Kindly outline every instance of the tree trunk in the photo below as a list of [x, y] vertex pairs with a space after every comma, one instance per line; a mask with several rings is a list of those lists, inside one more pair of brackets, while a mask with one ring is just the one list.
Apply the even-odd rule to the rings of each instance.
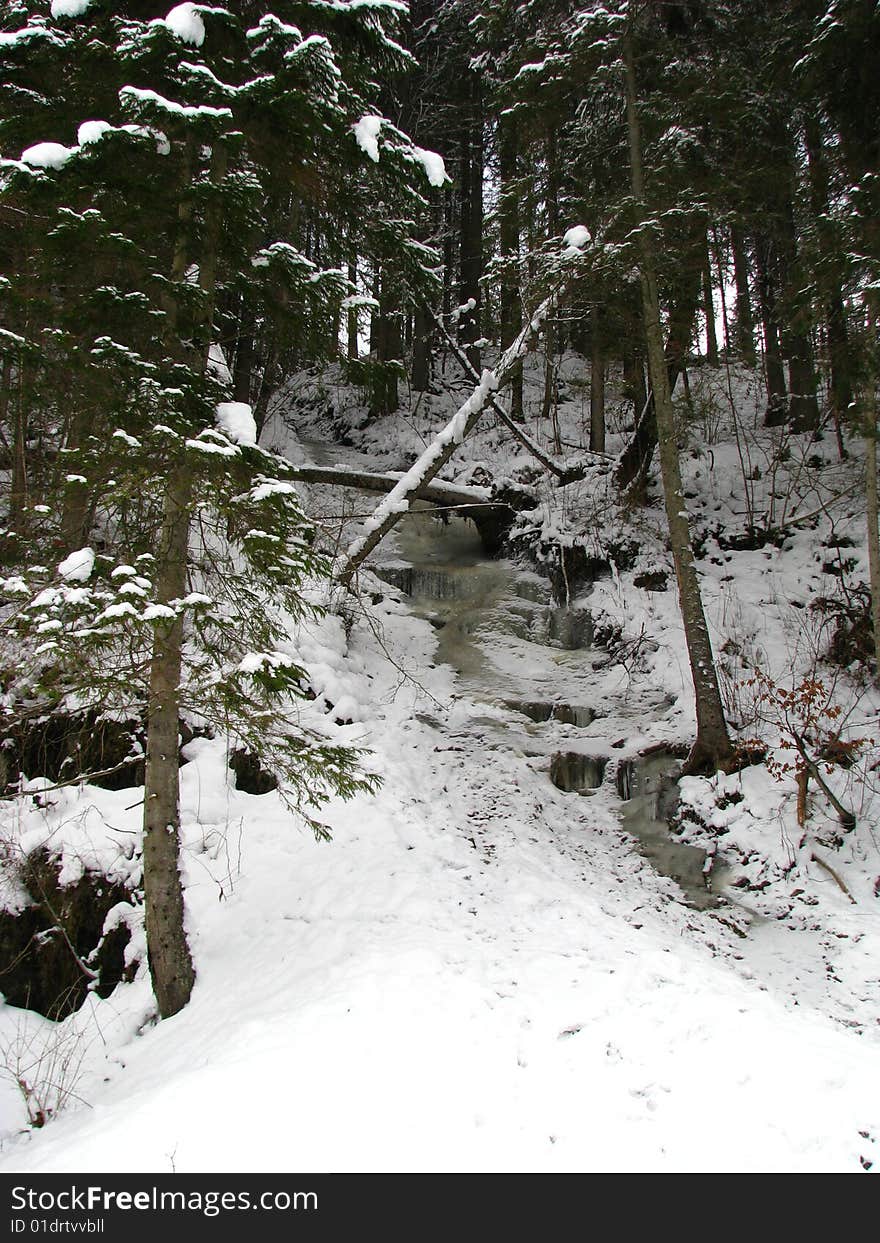
[[[347, 313], [347, 358], [351, 361], [357, 361], [359, 357], [358, 309], [352, 306]], [[348, 270], [348, 277], [353, 289], [357, 290], [357, 255], [353, 253], [349, 257]]]
[[[874, 367], [869, 367], [865, 382], [864, 432], [866, 453], [866, 514], [869, 563], [869, 581], [871, 596], [871, 610], [875, 657], [875, 677], [880, 681], [880, 536], [878, 530], [877, 443], [876, 376]], [[873, 308], [869, 306], [867, 318], [870, 351], [873, 360], [877, 347], [877, 322]]]
[[[74, 551], [83, 547], [88, 537], [90, 506], [90, 490], [86, 482], [75, 479], [65, 482], [61, 524], [62, 537], [66, 551]], [[74, 410], [65, 444], [66, 449], [73, 450], [80, 448], [89, 428], [89, 415], [78, 402]]]
[[590, 451], [598, 453], [605, 453], [605, 356], [601, 328], [601, 311], [598, 305], [594, 305], [590, 312], [591, 342], [590, 424]]
[[473, 429], [487, 406], [492, 404], [494, 393], [509, 379], [512, 369], [523, 356], [531, 338], [542, 326], [554, 301], [555, 293], [546, 298], [499, 361], [496, 370], [483, 372], [477, 387], [441, 432], [430, 442], [417, 461], [375, 511], [361, 533], [349, 548], [338, 581], [343, 587], [349, 587], [360, 565], [409, 508], [409, 501], [419, 489], [432, 481]]
[[371, 375], [369, 401], [369, 411], [372, 418], [383, 417], [396, 411], [399, 406], [398, 375], [390, 364], [400, 359], [401, 347], [400, 320], [397, 314], [392, 311], [387, 291], [387, 275], [381, 276], [378, 311], [374, 313], [371, 328], [371, 349], [375, 351], [374, 365]]
[[[173, 623], [156, 628], [150, 671], [147, 730], [143, 857], [146, 935], [153, 988], [162, 1019], [175, 1014], [187, 1004], [196, 978], [185, 933], [183, 893], [179, 869], [179, 751], [178, 732], [182, 660], [183, 618], [179, 615]], [[162, 529], [157, 559], [157, 602], [165, 605], [186, 595], [186, 568], [190, 519], [190, 485], [188, 471], [180, 466], [169, 480], [165, 495]]]
[[244, 297], [240, 306], [237, 340], [233, 371], [233, 397], [237, 401], [252, 405], [253, 397], [253, 377], [255, 357], [255, 325], [253, 312]]
[[842, 288], [841, 269], [843, 265], [840, 245], [829, 216], [830, 198], [830, 178], [821, 127], [815, 118], [809, 117], [804, 124], [808, 159], [811, 209], [822, 262], [818, 265], [817, 278], [826, 315], [832, 412], [840, 457], [844, 457], [843, 429], [853, 404], [852, 364]]
[[[730, 763], [733, 752], [726, 725], [690, 537], [689, 524], [681, 476], [673, 406], [664, 345], [652, 242], [647, 230], [639, 230], [641, 288], [649, 369], [658, 434], [658, 453], [681, 611], [695, 695], [697, 735], [684, 769], [688, 773], [713, 771]], [[631, 34], [627, 33], [623, 46], [626, 75], [626, 103], [632, 191], [639, 210], [645, 207], [645, 196], [640, 127], [637, 109], [636, 80]]]
[[706, 259], [703, 274], [703, 310], [706, 328], [706, 359], [710, 366], [717, 366], [719, 357], [715, 318], [715, 313], [713, 291], [711, 253], [707, 238], [706, 251]]
[[755, 367], [756, 357], [754, 334], [754, 320], [750, 290], [748, 253], [744, 233], [740, 226], [733, 225], [730, 234], [736, 292], [735, 322], [736, 326], [736, 347], [744, 363], [748, 366]]
[[[182, 612], [171, 623], [157, 623], [151, 656], [148, 693], [143, 858], [146, 933], [151, 977], [161, 1018], [172, 1016], [187, 1004], [194, 984], [195, 973], [185, 933], [183, 892], [179, 869], [179, 727], [184, 623]], [[192, 500], [191, 470], [182, 462], [173, 468], [164, 488], [162, 525], [156, 552], [156, 603], [167, 606], [186, 595], [188, 548]], [[178, 337], [177, 302], [171, 298], [168, 321], [168, 348], [170, 354], [183, 354], [190, 366], [203, 375], [207, 369], [214, 313], [221, 208], [216, 200], [205, 212], [198, 282], [205, 297], [198, 321], [193, 325], [192, 342], [182, 348]], [[182, 284], [188, 271], [192, 225], [192, 201], [184, 194], [179, 211], [179, 229], [171, 275], [172, 284]], [[211, 179], [217, 187], [225, 176], [228, 155], [225, 147], [218, 143], [211, 153]], [[189, 165], [183, 190], [191, 178]]]
[[461, 140], [460, 183], [460, 306], [473, 301], [473, 309], [461, 315], [459, 323], [459, 339], [466, 348], [469, 360], [476, 370], [480, 369], [481, 353], [475, 344], [480, 334], [482, 292], [480, 282], [483, 272], [482, 238], [483, 230], [483, 203], [482, 194], [483, 172], [483, 127], [481, 85], [479, 78], [473, 74], [470, 86], [473, 107], [466, 121]]
[[[693, 334], [700, 296], [702, 263], [700, 248], [706, 249], [696, 230], [690, 238], [686, 258], [681, 265], [682, 270], [668, 314], [668, 332], [664, 354], [667, 370], [667, 386], [671, 394], [674, 389], [678, 377], [685, 368]], [[633, 438], [622, 454], [615, 473], [618, 486], [629, 490], [631, 499], [637, 499], [644, 495], [647, 477], [657, 440], [657, 430], [653, 397], [649, 394], [639, 413]]]
[[800, 432], [818, 429], [820, 421], [816, 378], [811, 337], [811, 307], [802, 294], [806, 281], [799, 252], [792, 193], [787, 193], [782, 212], [782, 247], [786, 316], [782, 337], [783, 351], [789, 362], [789, 416], [793, 430]]
[[[522, 326], [522, 310], [519, 283], [519, 262], [520, 234], [517, 175], [518, 153], [517, 123], [509, 117], [501, 116], [498, 125], [500, 192], [499, 204], [500, 244], [503, 272], [500, 294], [500, 339], [502, 349], [506, 349], [516, 337]], [[510, 417], [519, 422], [523, 420], [523, 369], [520, 361], [515, 367], [511, 378], [510, 401]]]
[[429, 391], [431, 376], [431, 325], [423, 307], [419, 304], [416, 308], [414, 316], [412, 363], [411, 381], [413, 390], [419, 393]]
[[773, 243], [769, 238], [763, 237], [758, 239], [755, 249], [764, 349], [764, 366], [767, 391], [767, 405], [764, 422], [765, 426], [771, 427], [783, 425], [787, 418], [788, 398], [780, 338], [780, 331], [776, 308], [777, 290], [774, 274], [775, 254]]
[[12, 448], [12, 470], [10, 500], [10, 527], [21, 538], [26, 538], [28, 526], [26, 514], [28, 503], [27, 444], [28, 435], [26, 398], [25, 394], [27, 386], [26, 373], [26, 365], [21, 359], [15, 371], [16, 391], [10, 402], [13, 425]]

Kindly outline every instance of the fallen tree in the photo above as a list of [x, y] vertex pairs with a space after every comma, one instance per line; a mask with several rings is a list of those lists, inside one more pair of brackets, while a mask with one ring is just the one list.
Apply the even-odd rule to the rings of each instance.
[[344, 587], [349, 587], [360, 565], [409, 508], [411, 500], [417, 499], [418, 491], [432, 481], [475, 427], [485, 410], [494, 399], [494, 395], [510, 376], [516, 364], [526, 353], [530, 339], [539, 331], [551, 308], [556, 295], [555, 289], [540, 305], [528, 323], [504, 353], [495, 369], [484, 370], [472, 393], [446, 425], [428, 445], [410, 469], [399, 480], [364, 524], [362, 530], [349, 547], [337, 579]]
[[[488, 489], [453, 484], [443, 481], [427, 481], [415, 488], [410, 495], [414, 499], [423, 501], [445, 510], [453, 510], [474, 522], [486, 551], [491, 555], [499, 550], [505, 533], [516, 516], [516, 508], [502, 501], [493, 499]], [[399, 473], [373, 473], [342, 467], [324, 467], [306, 464], [292, 468], [291, 477], [306, 483], [330, 485], [388, 494], [399, 485], [403, 476]]]

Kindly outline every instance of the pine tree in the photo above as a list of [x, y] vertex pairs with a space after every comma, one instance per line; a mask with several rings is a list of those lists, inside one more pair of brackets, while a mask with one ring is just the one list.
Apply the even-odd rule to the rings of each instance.
[[401, 5], [377, 0], [369, 5], [242, 4], [236, 11], [182, 3], [167, 13], [144, 4], [56, 3], [49, 19], [39, 6], [6, 6], [9, 29], [0, 42], [10, 70], [4, 89], [14, 102], [38, 93], [40, 127], [4, 126], [4, 206], [40, 223], [23, 227], [15, 249], [22, 262], [2, 292], [9, 307], [4, 400], [28, 378], [23, 414], [51, 415], [50, 376], [65, 374], [70, 426], [54, 439], [55, 477], [44, 484], [37, 535], [49, 569], [28, 565], [5, 580], [19, 604], [15, 702], [90, 703], [107, 710], [146, 715], [147, 753], [144, 826], [144, 883], [149, 960], [160, 1014], [173, 1015], [189, 998], [195, 975], [185, 935], [179, 866], [178, 725], [184, 711], [215, 725], [281, 777], [291, 804], [321, 836], [326, 831], [314, 814], [331, 794], [371, 788], [354, 752], [297, 722], [294, 704], [308, 694], [308, 676], [287, 637], [291, 623], [314, 609], [304, 592], [309, 578], [326, 574], [285, 462], [260, 448], [251, 405], [235, 400], [222, 342], [228, 308], [244, 307], [246, 322], [275, 336], [332, 352], [342, 299], [352, 293], [345, 267], [302, 249], [285, 236], [306, 211], [315, 213], [327, 238], [346, 218], [338, 203], [346, 186], [366, 177], [372, 198], [395, 208], [378, 221], [367, 214], [356, 241], [361, 253], [395, 244], [416, 280], [432, 256], [412, 239], [409, 206], [423, 204], [419, 185], [439, 179], [438, 163], [375, 111], [375, 75], [408, 60], [393, 37]]

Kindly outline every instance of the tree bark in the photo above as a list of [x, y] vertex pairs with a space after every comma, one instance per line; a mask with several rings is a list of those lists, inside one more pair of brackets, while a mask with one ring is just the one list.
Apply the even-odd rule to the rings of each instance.
[[[179, 763], [178, 730], [180, 709], [184, 620], [180, 611], [173, 621], [156, 625], [149, 676], [144, 817], [144, 857], [145, 926], [152, 983], [161, 1018], [171, 1017], [188, 1003], [196, 975], [185, 932], [183, 892], [179, 868]], [[190, 471], [183, 462], [173, 466], [164, 491], [162, 524], [156, 555], [156, 603], [173, 607], [186, 595], [188, 548], [192, 501]], [[204, 295], [201, 314], [193, 327], [191, 342], [181, 346], [175, 298], [169, 303], [167, 344], [170, 355], [181, 355], [195, 371], [205, 374], [211, 342], [217, 270], [217, 252], [221, 222], [220, 205], [215, 202], [205, 213], [198, 282]], [[185, 193], [179, 211], [179, 225], [171, 276], [172, 284], [184, 282], [189, 264], [193, 207]], [[221, 143], [212, 150], [211, 177], [215, 185], [222, 183], [227, 167], [227, 151]], [[189, 164], [182, 189], [186, 191], [192, 172]]]
[[754, 319], [750, 289], [748, 252], [744, 232], [740, 226], [732, 225], [730, 237], [733, 261], [736, 296], [735, 322], [736, 326], [736, 347], [744, 363], [748, 366], [755, 367], [756, 357], [754, 334]]
[[[522, 309], [519, 282], [519, 264], [520, 232], [517, 177], [518, 167], [518, 139], [516, 122], [508, 116], [501, 116], [498, 125], [500, 192], [499, 206], [500, 228], [500, 247], [504, 270], [500, 293], [501, 322], [500, 327], [502, 349], [506, 349], [516, 337], [522, 326]], [[517, 422], [523, 421], [523, 369], [521, 361], [514, 368], [510, 384], [510, 417]]]
[[602, 318], [600, 307], [594, 304], [590, 312], [591, 342], [590, 422], [590, 451], [604, 454], [606, 439], [605, 414], [605, 356], [601, 322]]
[[818, 266], [817, 281], [824, 306], [827, 328], [832, 412], [840, 457], [845, 457], [843, 430], [853, 403], [852, 365], [841, 279], [841, 248], [829, 216], [830, 196], [830, 177], [821, 126], [815, 118], [808, 117], [805, 122], [805, 135], [808, 157], [811, 209], [822, 261]]
[[780, 330], [776, 306], [777, 300], [777, 286], [775, 278], [775, 248], [770, 237], [760, 237], [755, 248], [759, 298], [764, 346], [764, 366], [767, 394], [767, 405], [764, 421], [765, 426], [771, 427], [783, 425], [787, 418], [788, 398], [780, 338]]
[[[178, 735], [182, 662], [183, 619], [180, 615], [171, 624], [157, 627], [151, 660], [148, 703], [144, 825], [144, 876], [146, 933], [151, 976], [161, 1018], [170, 1017], [187, 1004], [196, 978], [185, 932], [183, 891], [179, 869], [179, 748]], [[165, 605], [186, 595], [186, 568], [190, 519], [190, 486], [188, 472], [180, 466], [169, 480], [165, 495], [162, 529], [158, 554], [157, 602]]]
[[482, 292], [480, 282], [483, 272], [482, 236], [483, 232], [483, 131], [482, 88], [478, 75], [472, 74], [470, 84], [472, 107], [470, 115], [466, 120], [461, 138], [459, 243], [460, 247], [460, 306], [473, 300], [474, 306], [470, 311], [462, 314], [459, 323], [459, 339], [466, 348], [469, 360], [475, 369], [480, 370], [481, 352], [475, 344], [480, 335]]
[[[880, 535], [878, 529], [877, 443], [876, 376], [873, 367], [869, 367], [865, 382], [864, 417], [864, 429], [866, 456], [866, 514], [872, 623], [875, 654], [875, 677], [880, 681]], [[873, 308], [869, 306], [867, 319], [871, 357], [877, 349], [877, 322]]]
[[703, 273], [703, 310], [706, 328], [706, 359], [710, 366], [717, 366], [719, 357], [717, 336], [715, 322], [715, 314], [712, 279], [712, 267], [710, 246], [707, 238], [706, 249], [706, 258]]
[[412, 370], [411, 379], [413, 390], [421, 393], [429, 390], [431, 378], [431, 324], [422, 306], [418, 305], [415, 310], [413, 332]]
[[[682, 482], [673, 407], [664, 346], [653, 247], [648, 231], [639, 230], [640, 273], [649, 369], [658, 434], [658, 453], [681, 611], [695, 695], [697, 735], [684, 769], [688, 773], [713, 771], [730, 763], [733, 752], [726, 725], [690, 537], [689, 524]], [[624, 38], [623, 47], [626, 76], [626, 105], [632, 190], [637, 206], [645, 205], [645, 190], [632, 37], [629, 31]]]
[[814, 430], [819, 427], [820, 419], [811, 334], [811, 307], [804, 299], [802, 293], [806, 280], [799, 251], [796, 225], [794, 216], [793, 189], [786, 196], [782, 211], [782, 233], [781, 242], [785, 291], [784, 303], [786, 310], [782, 336], [783, 352], [789, 363], [789, 417], [793, 430], [800, 432]]
[[12, 469], [10, 499], [10, 526], [19, 537], [25, 538], [28, 530], [27, 511], [29, 495], [27, 461], [27, 441], [28, 437], [27, 410], [25, 395], [27, 386], [26, 373], [26, 364], [20, 359], [15, 372], [16, 392], [10, 403], [12, 410], [13, 431], [12, 440]]
[[[353, 306], [347, 313], [346, 335], [347, 339], [347, 358], [351, 361], [357, 361], [359, 357], [358, 322], [358, 310]], [[353, 289], [357, 289], [357, 257], [356, 253], [350, 253], [348, 265], [348, 277]]]

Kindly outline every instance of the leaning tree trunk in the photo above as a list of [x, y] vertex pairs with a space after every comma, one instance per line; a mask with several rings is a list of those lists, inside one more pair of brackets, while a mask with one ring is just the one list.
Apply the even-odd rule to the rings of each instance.
[[514, 368], [523, 357], [533, 336], [539, 332], [556, 297], [555, 290], [540, 306], [512, 344], [504, 353], [493, 371], [484, 370], [472, 393], [448, 423], [431, 441], [413, 465], [375, 510], [349, 548], [337, 580], [345, 588], [350, 587], [356, 573], [366, 558], [409, 508], [409, 504], [420, 489], [431, 482], [474, 428], [485, 410], [494, 404], [494, 394], [509, 380]]
[[[664, 352], [667, 372], [667, 387], [672, 392], [679, 376], [684, 372], [698, 308], [702, 286], [702, 254], [706, 246], [696, 227], [692, 232], [687, 251], [680, 264], [681, 270], [668, 313], [668, 334]], [[628, 489], [631, 501], [644, 499], [649, 469], [658, 437], [653, 397], [649, 395], [638, 417], [633, 438], [620, 456], [615, 475], [618, 487]]]
[[[670, 385], [665, 354], [653, 248], [649, 232], [643, 229], [639, 233], [640, 271], [646, 342], [658, 437], [658, 454], [680, 606], [695, 693], [697, 736], [685, 765], [685, 772], [713, 771], [730, 763], [733, 752], [725, 720], [692, 547], [682, 481]], [[632, 192], [637, 204], [645, 204], [645, 194], [640, 130], [636, 99], [636, 80], [631, 34], [625, 35], [623, 48], [626, 73], [626, 100]]]

